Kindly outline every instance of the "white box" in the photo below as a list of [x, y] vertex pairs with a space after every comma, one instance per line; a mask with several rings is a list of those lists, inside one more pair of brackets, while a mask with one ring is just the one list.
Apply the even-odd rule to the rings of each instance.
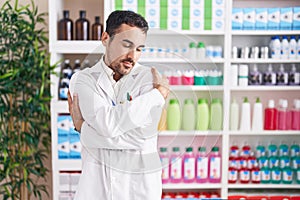
[[58, 115], [57, 122], [58, 135], [68, 135], [69, 133], [70, 127], [69, 116], [65, 115], [60, 115], [59, 117]]
[[70, 190], [70, 173], [62, 172], [60, 172], [59, 175], [59, 191], [62, 192], [69, 192]]
[[123, 0], [123, 8], [126, 7], [130, 7], [128, 8], [133, 7], [137, 7], [138, 3], [138, 1], [136, 0]]
[[292, 30], [293, 16], [293, 8], [291, 7], [287, 7], [289, 8], [280, 8], [280, 30]]
[[79, 182], [79, 178], [80, 180], [81, 173], [77, 173], [76, 172], [69, 174], [71, 175], [70, 178], [70, 183], [71, 191], [73, 192], [74, 190], [74, 193], [77, 189]]
[[215, 7], [221, 7], [225, 8], [225, 0], [212, 0], [212, 5], [213, 9]]
[[293, 10], [293, 22], [292, 27], [293, 25], [293, 30], [300, 30], [300, 7], [294, 7]]
[[278, 8], [269, 8], [268, 11], [268, 26], [267, 26], [269, 30], [279, 30], [280, 18], [280, 9]]
[[241, 8], [233, 8], [232, 11], [232, 30], [241, 30], [243, 27], [243, 9]]
[[70, 154], [70, 158], [73, 159], [80, 159], [81, 157], [81, 149], [80, 136], [78, 135], [71, 135], [69, 136]]
[[190, 0], [190, 7], [193, 8], [203, 8], [204, 6], [204, 0]]
[[145, 18], [147, 21], [150, 29], [151, 28], [159, 28], [160, 26], [160, 11], [159, 7], [148, 6], [149, 7], [146, 7], [145, 14]]
[[181, 30], [182, 28], [182, 11], [181, 7], [168, 7], [168, 12], [167, 25], [167, 29], [172, 30]]
[[123, 10], [133, 11], [133, 12], [137, 13], [137, 6], [123, 6]]
[[255, 9], [253, 8], [244, 8], [243, 11], [243, 29], [246, 30], [254, 30], [255, 28], [255, 19], [256, 21], [255, 14]]
[[178, 31], [182, 29], [182, 21], [179, 19], [168, 19], [167, 25], [167, 29], [170, 30], [174, 30]]
[[256, 13], [256, 17], [255, 28], [258, 30], [265, 30], [267, 29], [268, 19], [268, 10], [265, 8], [257, 8], [255, 9]]
[[224, 31], [225, 24], [224, 19], [212, 19], [212, 30], [217, 31]]
[[60, 159], [68, 159], [70, 155], [70, 151], [69, 136], [60, 136], [59, 134], [58, 139], [58, 147], [57, 145], [58, 157]]
[[222, 7], [213, 7], [212, 12], [212, 19], [224, 19], [225, 17], [225, 9]]
[[197, 31], [203, 31], [204, 29], [204, 25], [203, 21], [204, 22], [203, 20], [191, 19], [190, 20], [190, 30]]
[[182, 0], [168, 0], [168, 7], [170, 7], [181, 8], [182, 6]]
[[148, 6], [154, 7], [158, 7], [159, 9], [160, 5], [160, 0], [146, 0], [145, 4], [147, 9]]

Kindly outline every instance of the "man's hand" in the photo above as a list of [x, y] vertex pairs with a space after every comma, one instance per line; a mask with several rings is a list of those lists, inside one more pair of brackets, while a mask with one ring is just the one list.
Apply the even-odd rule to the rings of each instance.
[[71, 96], [70, 91], [68, 91], [68, 101], [69, 111], [72, 118], [72, 120], [76, 130], [79, 132], [81, 131], [82, 123], [83, 125], [84, 120], [81, 113], [79, 106], [78, 99], [78, 95], [76, 94], [73, 95], [73, 102]]
[[160, 76], [157, 71], [153, 66], [151, 69], [151, 71], [153, 75], [153, 87], [159, 90], [159, 91], [165, 99], [168, 97], [169, 93], [170, 89], [169, 91], [169, 84], [168, 80], [165, 76], [161, 77]]

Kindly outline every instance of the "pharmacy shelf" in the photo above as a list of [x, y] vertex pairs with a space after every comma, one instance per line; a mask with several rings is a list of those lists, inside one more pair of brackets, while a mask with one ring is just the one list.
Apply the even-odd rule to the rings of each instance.
[[160, 35], [158, 36], [165, 35], [193, 35], [197, 36], [202, 35], [222, 36], [226, 33], [223, 31], [204, 31], [206, 30], [201, 31], [183, 30], [164, 30], [151, 28], [148, 32], [148, 35]]
[[255, 35], [262, 36], [281, 35], [300, 35], [300, 31], [298, 30], [232, 30], [231, 34], [234, 36], [235, 35], [248, 36], [250, 35], [257, 36]]
[[171, 87], [170, 85], [170, 90], [173, 91], [223, 91], [224, 89], [224, 87], [222, 86], [216, 86], [208, 85], [204, 86], [190, 85], [172, 85]]
[[223, 131], [209, 131], [211, 130], [205, 131], [199, 131], [195, 130], [189, 131], [180, 130], [178, 131], [161, 131], [159, 132], [159, 136], [184, 136], [182, 137], [187, 136], [221, 136], [223, 133]]
[[230, 131], [229, 130], [228, 135], [237, 136], [273, 136], [271, 137], [276, 136], [300, 136], [300, 131], [288, 130], [275, 130], [273, 131]]
[[242, 86], [231, 87], [230, 90], [233, 91], [271, 91], [269, 90], [276, 91], [300, 91], [300, 86], [276, 86], [278, 85], [272, 86], [265, 86], [262, 85], [258, 86], [246, 86], [242, 87]]
[[287, 64], [292, 63], [290, 64], [295, 63], [300, 63], [300, 59], [231, 59], [231, 63], [241, 63], [245, 64], [243, 63], [249, 64], [247, 63], [252, 64], [268, 64], [270, 63], [279, 64], [283, 63], [282, 64], [286, 63]]
[[68, 107], [68, 103], [67, 100], [62, 101], [64, 100], [54, 101], [54, 99], [51, 103], [51, 107], [54, 108], [57, 113], [61, 113], [65, 114], [69, 113]]
[[81, 159], [58, 159], [57, 164], [58, 170], [63, 171], [65, 170], [70, 171], [80, 171], [82, 168], [82, 163]]
[[300, 189], [300, 184], [228, 184], [228, 188], [231, 189]]
[[[141, 63], [159, 63], [161, 64], [166, 63], [170, 63], [187, 64], [199, 63], [210, 64], [210, 63], [217, 64], [221, 64], [225, 62], [225, 59], [221, 58], [216, 59], [214, 58], [208, 59], [210, 58], [200, 59], [190, 59], [183, 57], [181, 58], [142, 58], [138, 61]], [[299, 60], [298, 62], [300, 62]]]
[[63, 54], [100, 54], [105, 52], [105, 49], [101, 41], [55, 41], [50, 47], [50, 52], [53, 52]]
[[173, 190], [178, 189], [176, 190], [189, 189], [219, 189], [221, 188], [221, 184], [209, 183], [176, 183], [178, 184], [172, 183], [166, 183], [168, 184], [163, 184], [163, 189], [168, 190]]

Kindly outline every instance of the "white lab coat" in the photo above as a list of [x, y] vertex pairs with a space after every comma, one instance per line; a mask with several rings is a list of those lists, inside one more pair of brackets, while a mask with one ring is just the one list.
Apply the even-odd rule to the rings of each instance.
[[[152, 74], [150, 68], [142, 66], [137, 63], [132, 70], [121, 87], [117, 96], [115, 96], [111, 83], [103, 68], [104, 63], [102, 58], [101, 61], [94, 66], [74, 74], [70, 82], [70, 91], [73, 96], [74, 92], [78, 93], [79, 104], [84, 120], [81, 130], [82, 156], [82, 173], [74, 200], [157, 200], [161, 199], [162, 186], [161, 181], [161, 165], [157, 150], [157, 125], [160, 117], [162, 106], [166, 103], [164, 99], [157, 89], [153, 89]], [[132, 98], [131, 102], [127, 100], [128, 93]]]

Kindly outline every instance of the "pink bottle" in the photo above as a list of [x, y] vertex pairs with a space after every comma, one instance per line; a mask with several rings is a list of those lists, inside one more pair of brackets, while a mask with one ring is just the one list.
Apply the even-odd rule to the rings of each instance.
[[184, 71], [182, 77], [182, 84], [185, 85], [194, 85], [194, 72], [189, 70], [190, 71]]
[[170, 158], [171, 163], [170, 168], [170, 181], [173, 183], [177, 183], [182, 182], [182, 160], [180, 152], [180, 148], [178, 147], [173, 147], [172, 151], [173, 151]]
[[193, 153], [193, 148], [191, 147], [187, 147], [183, 159], [183, 182], [186, 183], [191, 183], [195, 181], [195, 157]]
[[269, 100], [268, 106], [269, 107], [265, 109], [264, 126], [264, 130], [276, 130], [277, 128], [277, 118], [278, 112], [276, 108], [275, 109], [275, 104], [274, 100]]
[[169, 158], [167, 150], [167, 148], [163, 147], [161, 147], [160, 150], [160, 158], [162, 166], [162, 183], [164, 184], [168, 182], [169, 182], [169, 174], [170, 176], [169, 169]]
[[196, 160], [196, 182], [200, 183], [204, 183], [208, 182], [208, 158], [206, 152], [206, 148], [204, 147], [199, 147], [198, 150], [198, 152]]
[[291, 112], [292, 118], [291, 122], [292, 120], [291, 129], [294, 130], [300, 130], [300, 99], [295, 99], [294, 102], [294, 107], [292, 111]]
[[221, 181], [221, 157], [219, 151], [219, 147], [213, 147], [209, 157], [209, 182], [214, 183], [220, 183]]
[[281, 99], [279, 100], [278, 117], [278, 130], [288, 130], [287, 124], [288, 116], [288, 109], [287, 111], [288, 105], [288, 101], [285, 99]]
[[182, 77], [182, 73], [178, 70], [176, 71], [174, 71], [171, 76], [170, 79], [170, 85], [181, 85], [182, 83], [181, 81]]

